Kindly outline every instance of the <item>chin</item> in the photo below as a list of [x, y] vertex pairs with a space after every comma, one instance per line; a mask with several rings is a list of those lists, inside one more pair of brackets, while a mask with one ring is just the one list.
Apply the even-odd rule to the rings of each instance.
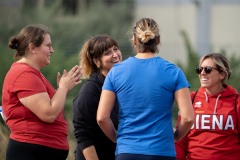
[[47, 63], [46, 63], [42, 66], [44, 67], [49, 65], [51, 63], [49, 62]]
[[202, 84], [201, 83], [201, 87], [206, 88], [210, 85]]
[[209, 86], [209, 85], [205, 83], [201, 83], [201, 87], [204, 87], [205, 88]]

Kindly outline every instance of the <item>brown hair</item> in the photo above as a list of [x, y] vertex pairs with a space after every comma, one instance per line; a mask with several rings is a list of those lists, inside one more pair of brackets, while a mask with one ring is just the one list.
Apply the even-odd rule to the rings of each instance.
[[100, 59], [104, 52], [105, 51], [110, 48], [114, 46], [118, 47], [119, 48], [117, 43], [114, 39], [107, 35], [97, 35], [99, 36], [91, 37], [84, 43], [82, 48], [79, 54], [80, 62], [80, 66], [82, 67], [82, 71], [83, 77], [88, 78], [94, 71], [98, 71], [98, 68], [94, 62], [93, 59]]
[[160, 40], [159, 27], [157, 23], [153, 19], [149, 18], [143, 18], [139, 20], [135, 24], [133, 32], [136, 39], [137, 37], [138, 42], [139, 42], [137, 46], [136, 45], [137, 52], [150, 52], [155, 53], [159, 52], [158, 47], [159, 43], [160, 45]]
[[10, 49], [16, 49], [17, 51], [14, 56], [15, 61], [16, 60], [18, 60], [22, 57], [25, 56], [26, 52], [25, 52], [29, 44], [32, 43], [37, 47], [41, 45], [44, 39], [45, 34], [49, 34], [48, 28], [45, 26], [40, 24], [38, 25], [28, 25], [23, 28], [18, 35], [16, 35], [10, 38], [8, 45]]

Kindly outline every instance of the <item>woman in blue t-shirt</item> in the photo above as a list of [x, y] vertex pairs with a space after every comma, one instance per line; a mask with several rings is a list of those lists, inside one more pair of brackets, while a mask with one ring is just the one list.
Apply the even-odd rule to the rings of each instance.
[[[111, 69], [106, 78], [104, 83], [98, 110], [97, 115], [97, 122], [103, 131], [112, 141], [117, 143], [116, 156], [116, 160], [130, 160], [134, 159], [143, 160], [175, 160], [175, 155], [174, 140], [180, 140], [189, 130], [193, 122], [193, 112], [189, 90], [189, 84], [184, 74], [180, 68], [156, 55], [160, 41], [160, 37], [158, 24], [152, 19], [148, 18], [143, 18], [137, 21], [133, 29], [132, 43], [136, 52], [136, 56], [127, 59], [121, 63], [117, 64]], [[177, 130], [173, 130], [172, 123], [172, 116], [174, 99], [176, 101], [182, 114], [184, 115]], [[110, 118], [110, 114], [116, 100], [116, 98], [119, 104], [119, 118], [118, 131], [116, 131]]]

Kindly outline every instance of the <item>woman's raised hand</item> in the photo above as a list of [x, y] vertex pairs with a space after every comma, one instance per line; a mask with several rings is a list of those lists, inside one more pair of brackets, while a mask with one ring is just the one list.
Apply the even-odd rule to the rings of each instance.
[[75, 66], [68, 72], [64, 69], [62, 76], [61, 76], [60, 72], [58, 72], [57, 77], [57, 83], [59, 88], [64, 88], [68, 90], [68, 91], [72, 89], [72, 88], [78, 84], [82, 83], [81, 82], [82, 75], [81, 71], [81, 67], [80, 67], [77, 65]]

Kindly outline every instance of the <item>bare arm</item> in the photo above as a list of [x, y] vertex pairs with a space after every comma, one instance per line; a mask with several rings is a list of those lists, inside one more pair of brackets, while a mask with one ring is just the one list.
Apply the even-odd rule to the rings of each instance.
[[[188, 141], [188, 136], [186, 135], [179, 141], [175, 141], [176, 157], [177, 160], [186, 160], [187, 155]], [[181, 117], [182, 116], [178, 115], [178, 121], [176, 125], [176, 129], [177, 128], [179, 123], [181, 119]]]
[[100, 100], [97, 113], [97, 122], [100, 127], [109, 139], [116, 143], [117, 132], [110, 117], [111, 112], [115, 103], [116, 96], [115, 93], [107, 90], [103, 90], [101, 94]]
[[46, 122], [50, 123], [54, 122], [57, 117], [59, 114], [64, 108], [66, 98], [68, 91], [72, 89], [75, 86], [80, 83], [81, 70], [78, 66], [74, 66], [68, 73], [64, 70], [62, 77], [60, 79], [60, 75], [58, 72], [59, 86], [59, 87], [51, 100], [47, 93], [47, 92], [36, 94], [26, 97], [20, 99], [20, 102], [30, 110], [38, 117], [43, 121]]
[[174, 133], [174, 137], [176, 141], [178, 141], [180, 140], [188, 133], [192, 126], [194, 121], [194, 114], [192, 106], [191, 99], [190, 95], [189, 90], [188, 88], [184, 88], [175, 92], [175, 99], [179, 108], [179, 109], [181, 113], [181, 119], [175, 132]]
[[86, 160], [99, 160], [97, 155], [95, 147], [93, 145], [91, 146], [90, 146], [86, 148], [83, 150], [83, 154]]

